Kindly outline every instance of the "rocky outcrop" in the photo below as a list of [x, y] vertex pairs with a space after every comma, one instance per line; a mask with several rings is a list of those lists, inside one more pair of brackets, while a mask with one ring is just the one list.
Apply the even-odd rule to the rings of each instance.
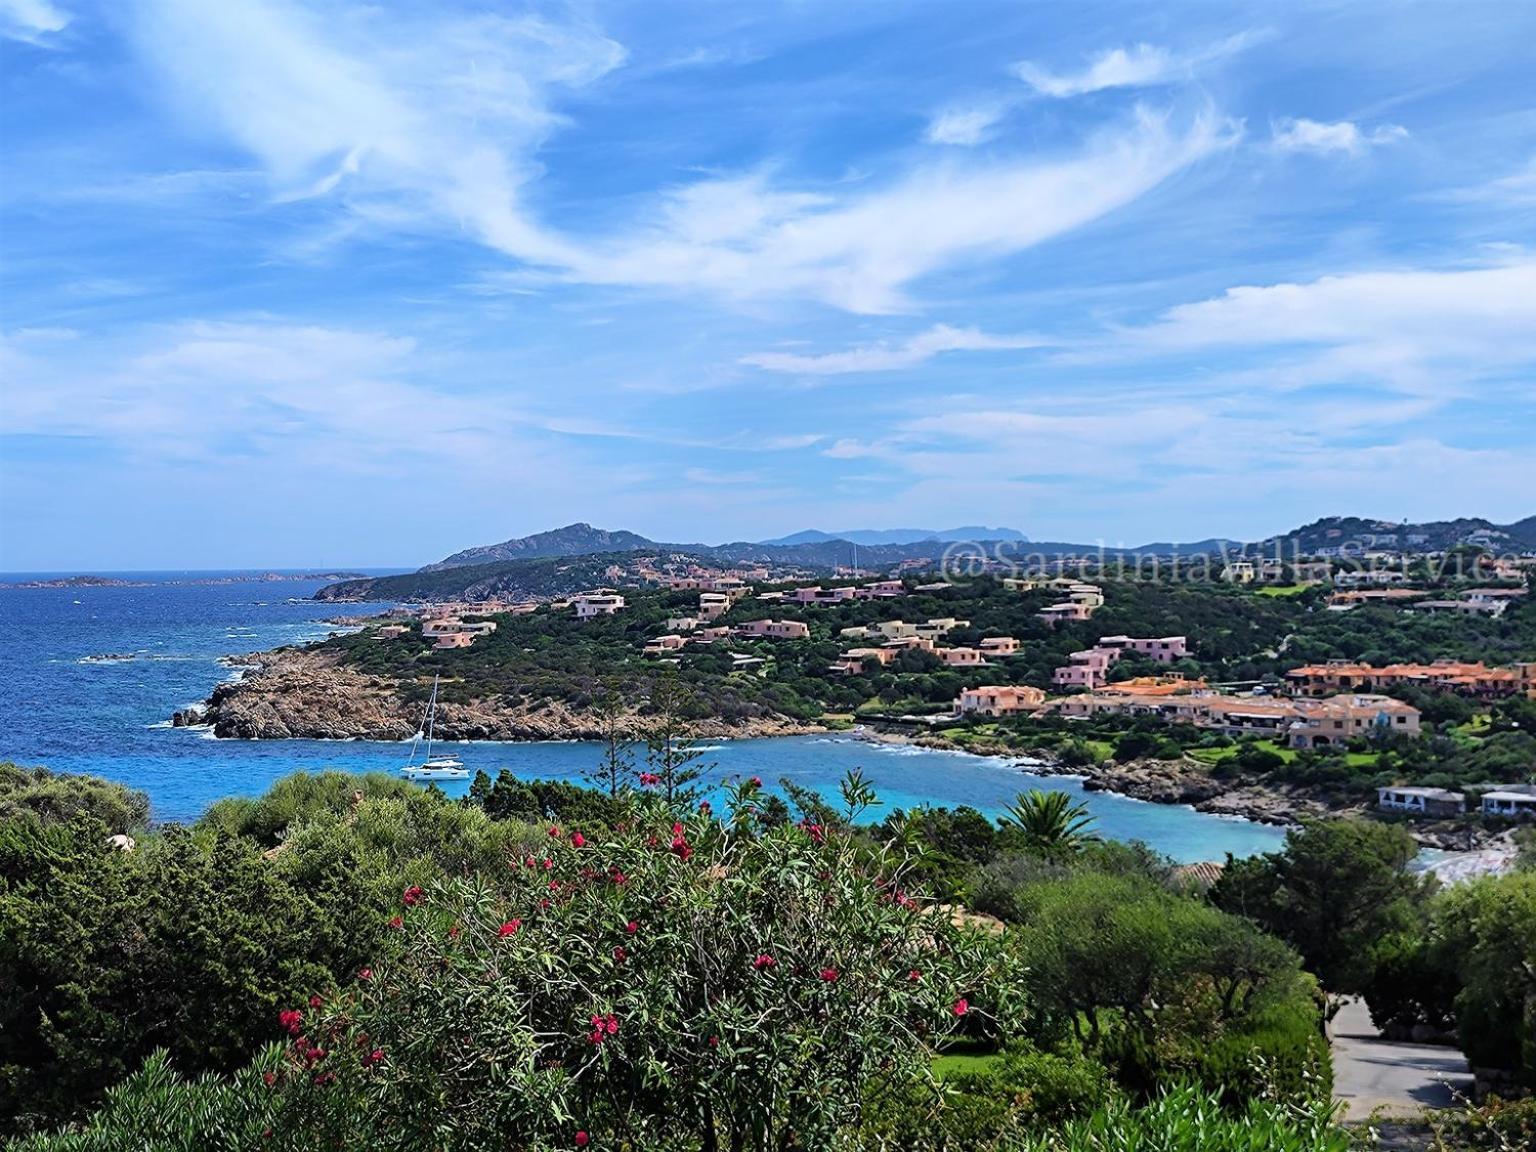
[[[370, 675], [341, 663], [335, 653], [321, 650], [281, 649], [253, 657], [251, 669], [240, 681], [218, 685], [200, 712], [178, 713], [173, 723], [210, 724], [216, 736], [243, 739], [357, 739], [395, 741], [411, 739], [421, 724], [423, 706], [401, 681]], [[459, 702], [440, 698], [434, 731], [443, 740], [568, 740], [600, 738], [601, 728], [597, 715], [556, 700], [514, 701], [501, 698]], [[712, 719], [690, 724], [689, 733], [697, 738], [736, 738], [789, 735], [823, 730], [785, 717], [768, 716], [734, 722]], [[625, 727], [638, 734], [644, 726], [640, 716], [632, 713]]]

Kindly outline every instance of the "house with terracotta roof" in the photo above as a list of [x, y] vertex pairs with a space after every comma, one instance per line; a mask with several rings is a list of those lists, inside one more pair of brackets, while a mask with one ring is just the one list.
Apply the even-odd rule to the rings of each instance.
[[1035, 711], [1044, 703], [1045, 693], [1038, 688], [1022, 685], [988, 685], [963, 690], [954, 703], [955, 715], [975, 714], [997, 717]]

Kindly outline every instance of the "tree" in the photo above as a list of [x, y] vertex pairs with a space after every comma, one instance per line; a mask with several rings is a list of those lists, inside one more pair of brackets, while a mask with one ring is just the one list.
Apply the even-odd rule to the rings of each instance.
[[592, 786], [615, 800], [632, 788], [634, 769], [634, 744], [628, 724], [629, 714], [624, 698], [616, 682], [611, 681], [605, 684], [595, 704], [600, 735], [601, 751], [599, 765], [586, 777]]
[[693, 785], [714, 765], [702, 762], [703, 754], [696, 740], [691, 736], [687, 721], [697, 705], [694, 695], [672, 675], [656, 681], [650, 696], [651, 719], [645, 737], [647, 771], [641, 781], [654, 788], [670, 808], [690, 808], [701, 791]]
[[1076, 855], [1086, 842], [1098, 839], [1089, 830], [1094, 822], [1085, 804], [1073, 802], [1066, 792], [1032, 790], [1017, 796], [1014, 804], [1007, 806], [1003, 823], [1018, 829], [1028, 850], [1048, 857], [1059, 858]]
[[1410, 870], [1418, 847], [1403, 828], [1357, 819], [1309, 823], [1288, 832], [1282, 851], [1241, 860], [1231, 859], [1209, 895], [1218, 908], [1249, 918], [1295, 947], [1329, 993], [1338, 995], [1362, 992], [1369, 985], [1374, 948], [1389, 935], [1411, 929], [1420, 921], [1422, 905], [1434, 882]]

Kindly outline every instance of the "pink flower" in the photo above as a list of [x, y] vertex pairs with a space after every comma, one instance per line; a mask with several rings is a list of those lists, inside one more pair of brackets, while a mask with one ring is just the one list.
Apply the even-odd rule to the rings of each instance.
[[828, 967], [820, 970], [820, 977], [822, 981], [830, 983], [835, 981], [840, 977], [837, 969]]
[[365, 982], [371, 981], [373, 974], [372, 969], [368, 967], [364, 967], [357, 972], [357, 980]]
[[549, 858], [545, 858], [542, 862], [543, 868], [547, 871], [553, 869], [554, 864], [553, 860]]
[[583, 835], [579, 831], [572, 834], [571, 839], [571, 844], [576, 848], [581, 848], [585, 846], [586, 841]]
[[705, 814], [709, 814], [712, 810], [709, 800], [699, 802], [699, 811]]
[[422, 887], [412, 885], [405, 889], [402, 897], [403, 903], [407, 906], [414, 906], [422, 902], [424, 895]]
[[498, 933], [499, 938], [505, 938], [514, 934], [520, 929], [522, 922], [520, 918], [514, 918], [505, 922], [499, 927]]
[[708, 1043], [711, 1048], [718, 1048], [719, 1042], [719, 1037], [713, 1035], [709, 1037]]
[[613, 958], [616, 962], [623, 963], [627, 958], [627, 952], [623, 946], [618, 946], [613, 949]]
[[762, 787], [762, 781], [760, 777], [754, 775], [749, 780], [749, 784], [755, 788], [758, 788]]
[[375, 1065], [382, 1061], [384, 1056], [382, 1049], [375, 1048], [366, 1054], [361, 1058], [361, 1062], [364, 1067], [370, 1067]]
[[775, 966], [777, 962], [773, 956], [765, 953], [761, 953], [756, 956], [753, 961], [753, 968], [760, 971]]
[[626, 933], [633, 935], [637, 932], [639, 927], [638, 922], [631, 920], [626, 924], [625, 929]]
[[387, 925], [391, 928], [397, 929], [403, 927], [403, 920], [401, 916], [395, 915], [390, 918]]
[[318, 995], [312, 995], [309, 999], [309, 1006], [313, 1009], [320, 1009], [323, 1005], [323, 999]]
[[613, 883], [618, 886], [624, 886], [627, 882], [627, 876], [619, 869], [615, 866], [610, 872], [610, 876]]
[[920, 971], [914, 968], [908, 971], [908, 981], [915, 983], [920, 981], [922, 975]]
[[955, 1002], [952, 1010], [954, 1015], [958, 1017], [966, 1015], [970, 1007], [967, 999], [962, 997]]
[[263, 1072], [263, 1083], [269, 1087], [275, 1084], [277, 1077], [275, 1073], [271, 1071]]
[[295, 1009], [287, 1009], [279, 1013], [279, 1024], [292, 1035], [298, 1036], [302, 1025], [303, 1013]]
[[460, 935], [460, 928], [458, 924], [453, 924], [449, 929], [448, 934], [451, 939], [458, 939]]
[[589, 1044], [600, 1045], [608, 1038], [616, 1034], [619, 1029], [619, 1021], [613, 1014], [603, 1015], [593, 1014], [590, 1019], [592, 1030], [588, 1035]]
[[575, 1133], [574, 1140], [575, 1145], [579, 1147], [586, 1147], [589, 1142], [589, 1137], [587, 1132], [583, 1130], [579, 1130]]
[[553, 839], [558, 839], [562, 833], [558, 826], [551, 826], [548, 830], [548, 836]]

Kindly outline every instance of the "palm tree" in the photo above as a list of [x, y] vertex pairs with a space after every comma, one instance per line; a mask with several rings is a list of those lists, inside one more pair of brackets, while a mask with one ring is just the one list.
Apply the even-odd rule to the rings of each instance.
[[1086, 843], [1099, 839], [1090, 830], [1093, 820], [1085, 804], [1072, 802], [1065, 792], [1033, 790], [1018, 795], [1014, 804], [1007, 806], [1003, 823], [1019, 828], [1028, 848], [1044, 855], [1056, 857], [1077, 854]]

